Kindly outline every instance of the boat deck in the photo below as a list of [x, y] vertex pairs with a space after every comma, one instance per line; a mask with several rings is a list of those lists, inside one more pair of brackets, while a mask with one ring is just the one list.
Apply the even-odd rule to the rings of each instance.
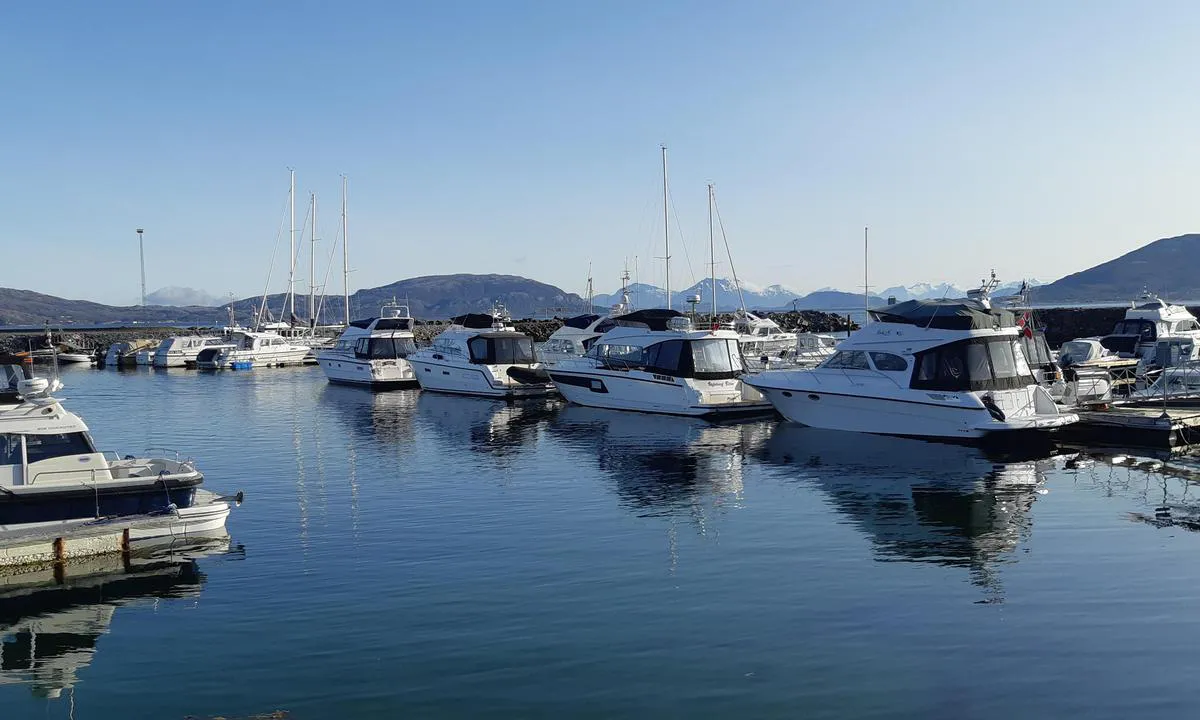
[[1200, 443], [1200, 407], [1161, 406], [1119, 406], [1101, 410], [1086, 410], [1076, 411], [1080, 418], [1078, 423], [1060, 429], [1058, 438], [1073, 444], [1168, 449]]

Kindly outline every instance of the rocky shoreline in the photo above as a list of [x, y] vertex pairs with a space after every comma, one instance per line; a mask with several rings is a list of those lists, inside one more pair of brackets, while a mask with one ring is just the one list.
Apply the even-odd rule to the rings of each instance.
[[[1057, 308], [1034, 311], [1037, 325], [1044, 328], [1051, 348], [1057, 348], [1062, 342], [1076, 338], [1108, 334], [1126, 310], [1122, 307], [1106, 308]], [[102, 353], [113, 343], [138, 339], [162, 339], [173, 335], [212, 332], [210, 328], [136, 327], [95, 330], [70, 330], [55, 334], [55, 340], [81, 348]], [[837, 333], [856, 328], [845, 316], [817, 311], [763, 312], [787, 331]], [[45, 347], [45, 333], [41, 331], [5, 331], [0, 328], [0, 351], [18, 352]], [[540, 343], [562, 325], [561, 319], [542, 320], [526, 319], [514, 322], [517, 328]], [[418, 344], [425, 344], [443, 330], [449, 321], [419, 322], [413, 330]], [[699, 315], [697, 321], [700, 326], [710, 322], [708, 315]], [[732, 314], [722, 314], [717, 319], [723, 323], [732, 321]], [[1195, 315], [1200, 308], [1190, 308]]]

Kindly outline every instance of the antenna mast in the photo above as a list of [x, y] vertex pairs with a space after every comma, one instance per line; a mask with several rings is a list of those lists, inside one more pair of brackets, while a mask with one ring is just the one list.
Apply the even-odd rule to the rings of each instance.
[[288, 316], [287, 320], [290, 322], [295, 313], [295, 280], [296, 258], [295, 197], [295, 173], [294, 169], [289, 168], [290, 174], [289, 204], [290, 222], [290, 231], [289, 235], [290, 255], [289, 278], [287, 312]]
[[869, 227], [864, 227], [864, 304], [865, 316], [864, 325], [870, 322], [869, 305], [869, 292], [868, 269], [869, 235]]
[[347, 177], [343, 174], [342, 179], [342, 230], [343, 252], [343, 277], [344, 323], [346, 327], [349, 327], [351, 318], [350, 311], [348, 281], [349, 272], [348, 261], [348, 241], [347, 200]]
[[144, 255], [143, 228], [137, 228], [136, 231], [139, 242], [139, 249], [141, 273], [141, 305], [146, 307], [146, 283], [145, 274]]
[[663, 186], [664, 218], [665, 278], [666, 303], [668, 310], [672, 309], [672, 303], [670, 279], [669, 223], [668, 214], [669, 207], [668, 202], [667, 150], [666, 145], [664, 145], [661, 146], [662, 160]]
[[310, 252], [310, 275], [309, 284], [310, 288], [308, 312], [310, 324], [310, 327], [315, 327], [316, 323], [315, 306], [315, 252], [317, 240], [317, 204], [315, 192], [311, 194], [311, 216], [312, 222]]
[[712, 312], [711, 325], [714, 330], [717, 325], [717, 292], [715, 270], [715, 253], [713, 219], [713, 184], [709, 183], [707, 187], [708, 193], [708, 218], [710, 241], [710, 259], [711, 273], [710, 277], [712, 302]]

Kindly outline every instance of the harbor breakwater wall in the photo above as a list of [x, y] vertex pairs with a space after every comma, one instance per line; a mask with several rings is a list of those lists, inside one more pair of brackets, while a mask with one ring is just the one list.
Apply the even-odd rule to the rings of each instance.
[[[1076, 338], [1108, 334], [1126, 310], [1122, 307], [1104, 308], [1061, 308], [1037, 310], [1035, 316], [1038, 327], [1044, 327], [1050, 347], [1057, 348], [1062, 342]], [[55, 329], [55, 340], [104, 353], [112, 343], [139, 339], [161, 339], [174, 335], [206, 332], [201, 328], [157, 327], [137, 327], [88, 330]], [[828, 333], [844, 332], [847, 328], [847, 318], [837, 314], [814, 311], [763, 312], [786, 330]], [[6, 331], [0, 328], [0, 351], [19, 352], [45, 347], [45, 331]], [[537, 320], [528, 319], [515, 322], [518, 329], [541, 343], [563, 324], [559, 319]], [[446, 327], [448, 321], [419, 322], [414, 331], [418, 344], [426, 344]], [[723, 314], [718, 317], [721, 322], [730, 322], [733, 315]], [[706, 314], [698, 317], [700, 326], [710, 321]], [[1195, 314], [1200, 308], [1191, 308]]]

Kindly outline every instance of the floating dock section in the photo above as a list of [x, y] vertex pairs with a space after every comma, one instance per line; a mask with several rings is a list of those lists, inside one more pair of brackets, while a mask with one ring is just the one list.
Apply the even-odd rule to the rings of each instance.
[[1100, 410], [1075, 410], [1080, 419], [1078, 423], [1061, 428], [1057, 439], [1074, 445], [1153, 448], [1158, 449], [1173, 449], [1200, 443], [1200, 407], [1165, 407], [1161, 406], [1118, 406]]
[[[130, 553], [132, 542], [148, 538], [170, 538], [172, 525], [178, 526], [179, 519], [170, 517], [133, 516], [108, 521], [65, 524], [46, 529], [23, 529], [0, 532], [0, 567], [10, 567], [60, 563], [73, 559], [110, 554]], [[180, 534], [178, 538], [183, 539], [188, 536]]]

